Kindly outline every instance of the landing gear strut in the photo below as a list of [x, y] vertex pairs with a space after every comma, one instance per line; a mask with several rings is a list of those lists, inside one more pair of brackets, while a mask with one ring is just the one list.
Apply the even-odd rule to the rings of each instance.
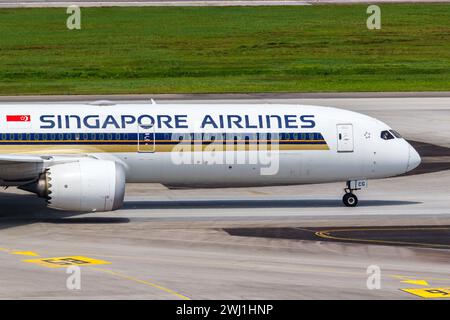
[[353, 207], [357, 206], [358, 202], [358, 198], [357, 197], [353, 192], [353, 191], [361, 189], [356, 187], [356, 183], [352, 183], [352, 181], [347, 181], [347, 187], [344, 189], [345, 193], [342, 200], [343, 200], [344, 205], [348, 207]]

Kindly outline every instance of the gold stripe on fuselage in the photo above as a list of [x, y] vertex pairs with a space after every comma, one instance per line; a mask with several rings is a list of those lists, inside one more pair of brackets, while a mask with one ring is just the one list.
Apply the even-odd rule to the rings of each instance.
[[34, 145], [28, 144], [0, 145], [0, 154], [16, 154], [20, 153], [25, 154], [74, 154], [97, 153], [132, 153], [140, 151], [169, 152], [208, 152], [215, 151], [219, 152], [224, 151], [248, 151], [305, 150], [329, 150], [328, 144], [262, 144], [241, 144], [235, 145], [231, 144], [187, 145], [180, 144], [174, 145], [159, 144], [140, 145], [138, 150], [138, 144], [70, 144], [66, 145], [62, 144], [38, 144]]

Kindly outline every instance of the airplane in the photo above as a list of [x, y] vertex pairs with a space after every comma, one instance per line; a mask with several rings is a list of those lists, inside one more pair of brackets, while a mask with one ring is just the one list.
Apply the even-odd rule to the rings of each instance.
[[355, 191], [367, 186], [368, 179], [379, 179], [403, 174], [416, 168], [422, 162], [419, 154], [400, 134], [381, 121], [365, 115], [337, 108], [302, 105], [265, 105], [225, 104], [220, 105], [170, 104], [120, 104], [100, 102], [88, 104], [28, 104], [0, 105], [0, 185], [6, 187], [13, 186], [36, 194], [47, 202], [48, 207], [60, 210], [84, 212], [117, 210], [124, 204], [125, 183], [158, 183], [174, 188], [231, 187], [264, 186], [345, 182], [343, 202], [346, 207], [355, 207], [358, 201]]

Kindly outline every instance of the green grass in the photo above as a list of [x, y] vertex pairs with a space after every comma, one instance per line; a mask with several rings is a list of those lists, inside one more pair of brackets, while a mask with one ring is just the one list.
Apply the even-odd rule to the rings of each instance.
[[67, 15], [64, 9], [0, 9], [0, 94], [89, 94], [112, 93], [195, 93], [218, 92], [314, 92], [337, 91], [401, 91], [450, 90], [450, 5], [431, 5], [382, 5], [382, 30], [372, 31], [366, 28], [366, 6], [255, 7], [163, 8], [96, 8], [82, 9], [82, 30], [70, 31], [65, 26]]

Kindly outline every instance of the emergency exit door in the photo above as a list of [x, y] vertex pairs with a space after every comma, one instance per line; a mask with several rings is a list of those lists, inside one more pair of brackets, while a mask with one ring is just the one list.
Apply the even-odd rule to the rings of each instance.
[[138, 152], [142, 153], [149, 152], [155, 152], [155, 134], [154, 125], [152, 124], [140, 124], [138, 127]]
[[337, 124], [337, 152], [353, 152], [354, 148], [353, 126], [352, 124]]

